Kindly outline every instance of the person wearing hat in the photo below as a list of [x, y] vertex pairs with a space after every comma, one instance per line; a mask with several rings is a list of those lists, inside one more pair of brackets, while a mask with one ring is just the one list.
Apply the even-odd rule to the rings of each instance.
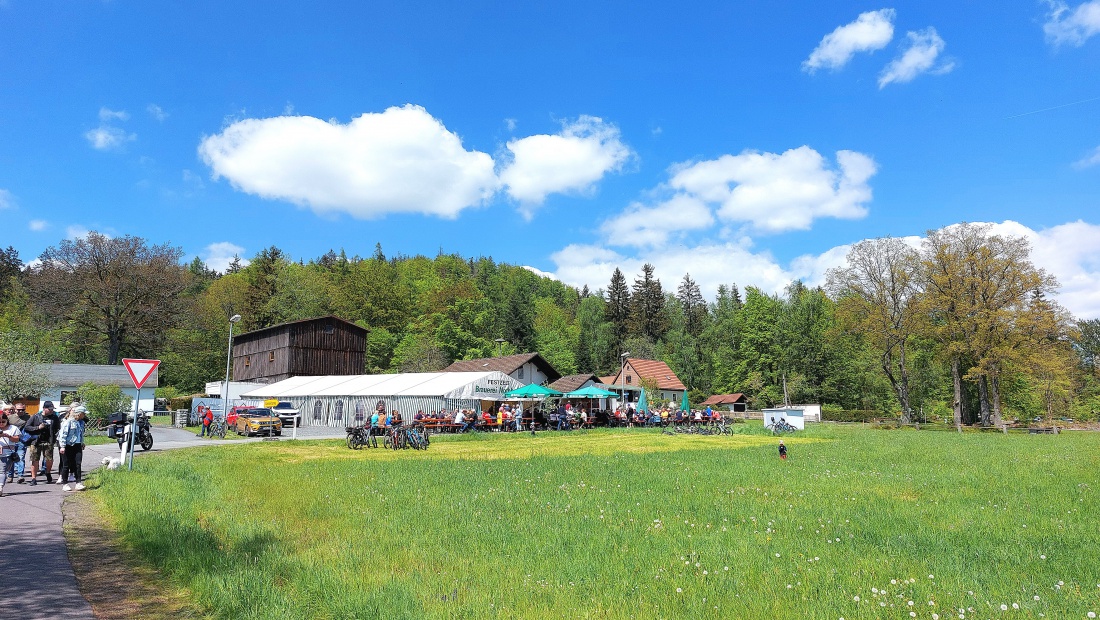
[[779, 441], [778, 449], [779, 455], [782, 460], [787, 460], [787, 448], [782, 440]]
[[78, 406], [71, 410], [69, 415], [61, 424], [58, 436], [59, 449], [61, 457], [60, 483], [64, 484], [63, 491], [73, 491], [67, 480], [70, 473], [75, 476], [75, 490], [79, 491], [85, 488], [81, 481], [82, 452], [84, 447], [84, 436], [86, 407]]
[[30, 464], [31, 474], [29, 485], [33, 486], [37, 484], [37, 479], [40, 464], [44, 461], [45, 465], [42, 471], [45, 475], [47, 484], [52, 484], [53, 480], [50, 471], [53, 464], [53, 452], [61, 422], [54, 410], [54, 402], [46, 400], [43, 404], [43, 409], [30, 418], [25, 425], [24, 430], [35, 437], [28, 447], [26, 458], [26, 462]]

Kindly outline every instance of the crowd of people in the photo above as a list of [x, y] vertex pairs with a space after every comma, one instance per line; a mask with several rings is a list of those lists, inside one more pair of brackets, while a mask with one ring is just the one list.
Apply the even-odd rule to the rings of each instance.
[[[42, 410], [32, 415], [27, 412], [25, 404], [19, 403], [4, 405], [0, 415], [0, 463], [3, 467], [0, 479], [0, 496], [4, 495], [5, 484], [14, 483], [36, 486], [43, 475], [45, 484], [63, 484], [64, 491], [81, 490], [85, 488], [81, 481], [86, 409], [83, 405], [70, 406], [63, 415], [59, 415], [52, 401], [44, 401]], [[57, 480], [53, 476], [53, 467], [56, 461], [59, 465]], [[28, 469], [30, 476], [27, 480]]]
[[387, 429], [409, 423], [458, 432], [481, 430], [521, 431], [533, 427], [546, 430], [566, 430], [599, 426], [620, 426], [625, 427], [712, 423], [721, 420], [721, 413], [708, 407], [704, 410], [674, 410], [666, 408], [649, 411], [639, 411], [632, 407], [618, 408], [613, 410], [593, 409], [562, 401], [557, 407], [534, 407], [524, 411], [522, 404], [504, 404], [479, 412], [472, 409], [442, 409], [437, 412], [419, 411], [409, 419], [405, 419], [397, 409], [387, 413], [381, 402], [369, 418], [362, 421], [375, 434], [381, 434]]

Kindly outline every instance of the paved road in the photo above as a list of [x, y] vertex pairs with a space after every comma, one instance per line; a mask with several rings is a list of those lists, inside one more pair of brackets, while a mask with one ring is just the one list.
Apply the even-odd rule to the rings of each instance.
[[[4, 496], [0, 498], [0, 523], [4, 524], [5, 549], [0, 554], [0, 573], [4, 580], [4, 616], [24, 620], [47, 618], [55, 620], [94, 620], [91, 607], [80, 594], [67, 553], [62, 531], [61, 502], [66, 494], [58, 484], [47, 485], [42, 475], [38, 486], [10, 483], [4, 487]], [[186, 447], [234, 445], [241, 441], [215, 441], [200, 439], [190, 430], [154, 427], [154, 452]], [[119, 457], [117, 444], [87, 446], [83, 456], [83, 468], [85, 472], [100, 466], [104, 456]], [[317, 428], [299, 428], [298, 437], [303, 439], [344, 438], [343, 429]], [[139, 459], [142, 452], [139, 447], [137, 454]]]

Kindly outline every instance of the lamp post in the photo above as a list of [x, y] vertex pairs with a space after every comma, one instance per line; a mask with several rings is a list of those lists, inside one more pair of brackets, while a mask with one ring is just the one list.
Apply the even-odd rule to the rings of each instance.
[[240, 314], [234, 314], [229, 320], [230, 324], [227, 353], [227, 357], [225, 381], [225, 389], [222, 395], [223, 401], [223, 421], [228, 417], [229, 401], [230, 365], [232, 345], [233, 331], [234, 324], [242, 319]]
[[502, 347], [503, 343], [508, 342], [504, 339], [502, 338], [501, 338], [494, 339], [498, 346], [498, 357], [502, 357]]
[[625, 362], [626, 358], [629, 356], [630, 352], [624, 352], [620, 355], [621, 361], [621, 367], [620, 376], [622, 387], [621, 393], [622, 399], [622, 404], [624, 416], [627, 413], [625, 409]]

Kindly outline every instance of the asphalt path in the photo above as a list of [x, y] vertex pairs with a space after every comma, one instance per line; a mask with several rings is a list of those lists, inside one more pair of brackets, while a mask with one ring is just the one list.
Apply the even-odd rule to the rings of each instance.
[[[95, 620], [91, 607], [79, 592], [62, 532], [62, 501], [70, 492], [63, 491], [61, 484], [46, 484], [44, 475], [40, 475], [38, 485], [8, 483], [0, 500], [0, 522], [5, 523], [4, 550], [0, 555], [0, 573], [4, 580], [4, 616], [24, 620], [47, 618], [58, 620]], [[201, 439], [191, 430], [153, 427], [154, 445], [150, 453], [189, 447], [234, 445], [246, 441], [261, 441], [257, 439], [226, 441]], [[105, 456], [118, 458], [120, 452], [116, 443], [86, 447], [82, 460], [84, 473], [101, 466]], [[298, 439], [344, 438], [343, 429], [306, 427], [298, 430]], [[139, 458], [144, 453], [139, 447], [134, 454]]]

